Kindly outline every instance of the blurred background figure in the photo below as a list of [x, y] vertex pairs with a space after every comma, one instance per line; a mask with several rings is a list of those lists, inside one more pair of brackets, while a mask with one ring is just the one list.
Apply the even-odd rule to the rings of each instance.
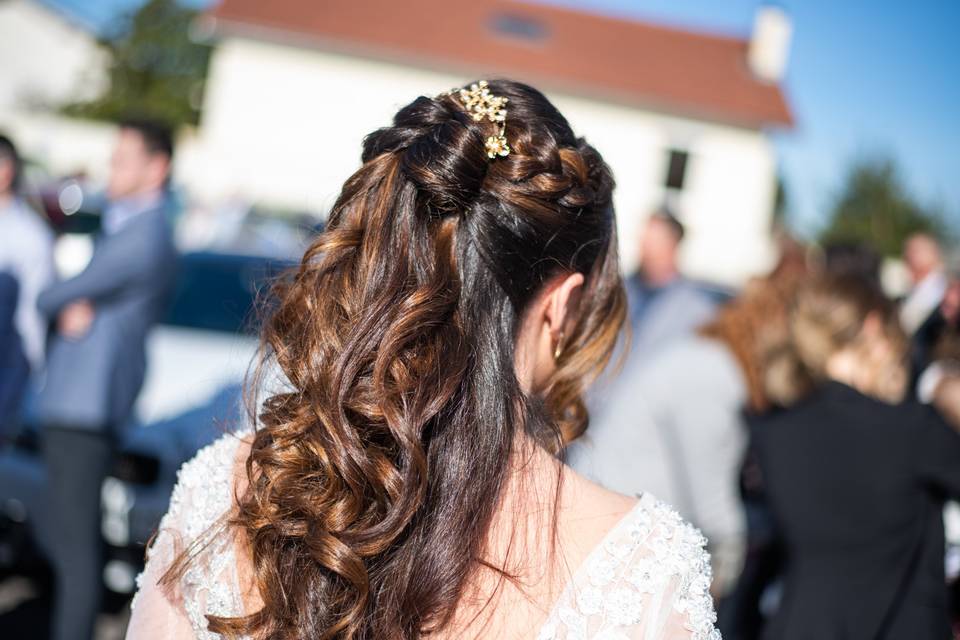
[[[666, 208], [659, 208], [648, 216], [640, 240], [640, 262], [636, 271], [624, 279], [628, 308], [626, 331], [621, 337], [614, 360], [618, 366], [611, 367], [589, 391], [588, 401], [594, 425], [608, 420], [613, 424], [625, 420], [630, 424], [640, 412], [634, 402], [637, 394], [636, 377], [651, 355], [677, 339], [688, 336], [713, 316], [717, 307], [717, 294], [711, 295], [705, 288], [683, 276], [679, 267], [679, 252], [685, 233], [682, 223]], [[666, 496], [657, 496], [669, 501]]]
[[15, 326], [31, 366], [36, 372], [43, 367], [46, 322], [37, 309], [37, 297], [41, 290], [50, 284], [54, 276], [53, 249], [53, 235], [44, 220], [30, 208], [22, 194], [22, 161], [12, 140], [0, 134], [0, 269], [16, 279], [20, 291], [15, 313]]
[[921, 402], [933, 404], [953, 425], [956, 429], [960, 430], [960, 272], [952, 274], [946, 288], [939, 310], [938, 317], [942, 319], [942, 329], [931, 353], [930, 361], [920, 376], [917, 385], [917, 396]]
[[950, 638], [944, 568], [944, 527], [941, 515], [944, 495], [960, 495], [960, 438], [932, 410], [912, 401], [901, 403], [907, 389], [907, 345], [895, 308], [869, 279], [852, 275], [825, 275], [802, 287], [790, 317], [792, 351], [779, 352], [777, 359], [793, 361], [793, 384], [782, 401], [791, 408], [751, 419], [752, 435], [766, 492], [786, 549], [786, 571], [780, 603], [763, 637], [771, 639], [856, 637], [917, 640]]
[[901, 303], [900, 318], [904, 330], [911, 339], [911, 360], [914, 376], [918, 376], [930, 362], [932, 352], [948, 324], [941, 310], [948, 283], [940, 244], [936, 238], [926, 233], [917, 233], [908, 237], [904, 244], [903, 259], [911, 280], [911, 289]]
[[625, 281], [628, 297], [628, 318], [632, 333], [630, 347], [631, 359], [648, 355], [673, 339], [690, 333], [708, 319], [714, 312], [716, 305], [709, 295], [682, 276], [679, 267], [679, 251], [685, 232], [683, 225], [667, 208], [661, 208], [650, 215], [645, 225], [641, 240], [639, 269]]
[[[931, 361], [922, 372], [916, 386], [917, 399], [934, 407], [953, 428], [960, 433], [960, 324], [957, 319], [960, 314], [960, 277], [953, 272], [941, 305], [941, 312], [946, 321], [946, 326], [932, 353]], [[947, 544], [946, 559], [947, 578], [951, 585], [951, 609], [954, 616], [955, 636], [960, 630], [956, 621], [960, 613], [960, 502], [953, 500], [948, 502], [944, 510], [945, 539]]]
[[22, 398], [29, 372], [29, 366], [22, 346], [22, 342], [16, 326], [16, 312], [18, 307], [19, 287], [18, 280], [9, 272], [0, 270], [0, 450], [6, 444], [6, 440], [10, 437], [18, 420]]
[[168, 179], [173, 151], [172, 134], [164, 125], [145, 121], [129, 121], [121, 125], [112, 158], [107, 193], [110, 202], [102, 217], [102, 227], [89, 265], [77, 276], [50, 286], [39, 296], [38, 307], [57, 325], [49, 352], [46, 381], [38, 400], [38, 416], [44, 426], [43, 442], [49, 477], [51, 511], [54, 519], [53, 561], [57, 577], [52, 636], [57, 640], [91, 638], [101, 592], [100, 488], [108, 472], [115, 443], [127, 425], [146, 372], [145, 343], [149, 330], [161, 318], [177, 264], [170, 226]]
[[960, 429], [960, 396], [956, 391], [956, 378], [960, 377], [960, 273], [955, 273], [949, 280], [944, 292], [943, 299], [933, 316], [937, 321], [924, 324], [936, 325], [937, 330], [929, 338], [936, 341], [930, 350], [930, 356], [919, 376], [916, 389], [918, 398], [924, 403], [933, 403], [948, 417], [952, 417]]
[[827, 244], [823, 249], [824, 265], [825, 271], [831, 274], [857, 276], [867, 279], [876, 287], [881, 287], [881, 278], [882, 258], [873, 248], [862, 242], [837, 242]]
[[[746, 519], [740, 496], [740, 471], [748, 439], [743, 412], [764, 412], [771, 405], [764, 390], [762, 365], [765, 352], [784, 343], [787, 334], [786, 315], [795, 288], [804, 272], [793, 265], [793, 252], [786, 251], [785, 260], [770, 277], [753, 280], [740, 295], [719, 309], [715, 317], [688, 336], [677, 338], [648, 357], [644, 354], [616, 382], [618, 393], [611, 396], [585, 435], [569, 447], [566, 460], [578, 471], [608, 487], [632, 496], [647, 491], [671, 504], [705, 533], [714, 569], [713, 595], [719, 599], [730, 591], [741, 572], [746, 540]], [[683, 326], [692, 319], [678, 312], [668, 319]], [[702, 293], [689, 295], [699, 313]]]

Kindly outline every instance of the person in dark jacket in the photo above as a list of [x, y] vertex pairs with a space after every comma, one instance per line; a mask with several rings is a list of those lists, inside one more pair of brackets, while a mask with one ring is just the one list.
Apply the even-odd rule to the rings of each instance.
[[43, 314], [55, 322], [56, 329], [47, 352], [46, 380], [37, 402], [37, 417], [43, 424], [43, 446], [49, 476], [51, 519], [54, 524], [53, 558], [57, 576], [53, 628], [54, 640], [89, 639], [92, 635], [101, 593], [100, 489], [111, 463], [114, 444], [129, 421], [146, 372], [146, 340], [151, 327], [161, 318], [173, 280], [176, 258], [169, 218], [170, 199], [167, 187], [172, 151], [171, 131], [156, 123], [131, 121], [121, 126], [112, 159], [108, 191], [110, 202], [104, 214], [92, 257], [87, 267], [75, 277], [53, 284], [41, 293], [36, 303]]
[[19, 284], [14, 275], [6, 271], [0, 271], [0, 449], [4, 446], [12, 435], [19, 416], [22, 398], [29, 373], [29, 366], [15, 322], [19, 293]]
[[[944, 532], [941, 512], [945, 496], [960, 496], [960, 438], [933, 410], [909, 400], [901, 403], [907, 384], [907, 344], [892, 305], [868, 281], [854, 277], [823, 276], [802, 288], [790, 318], [796, 367], [780, 366], [771, 370], [793, 371], [793, 386], [805, 389], [801, 399], [788, 409], [752, 421], [752, 434], [768, 499], [784, 543], [787, 562], [782, 600], [763, 637], [769, 640], [946, 640], [951, 637], [944, 574]], [[785, 386], [782, 378], [772, 386]]]
[[914, 382], [932, 362], [933, 353], [942, 336], [946, 335], [956, 324], [956, 318], [951, 318], [943, 307], [944, 299], [950, 286], [950, 278], [946, 268], [942, 247], [936, 238], [927, 233], [916, 233], [908, 237], [904, 245], [903, 258], [913, 286], [901, 302], [899, 314], [901, 322], [911, 341], [910, 357]]

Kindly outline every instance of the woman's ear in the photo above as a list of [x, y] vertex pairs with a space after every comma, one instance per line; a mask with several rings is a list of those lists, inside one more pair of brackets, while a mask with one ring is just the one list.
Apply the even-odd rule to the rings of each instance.
[[541, 295], [528, 311], [523, 321], [523, 326], [516, 345], [515, 364], [518, 379], [525, 393], [532, 393], [541, 388], [555, 371], [557, 354], [563, 350], [565, 338], [575, 320], [585, 276], [579, 273], [559, 275], [550, 281]]
[[870, 340], [880, 339], [884, 334], [884, 325], [882, 315], [877, 311], [871, 311], [867, 313], [862, 326], [862, 334], [865, 339]]
[[544, 320], [551, 335], [557, 340], [573, 322], [581, 298], [584, 280], [584, 276], [578, 272], [566, 276], [550, 291], [544, 316]]

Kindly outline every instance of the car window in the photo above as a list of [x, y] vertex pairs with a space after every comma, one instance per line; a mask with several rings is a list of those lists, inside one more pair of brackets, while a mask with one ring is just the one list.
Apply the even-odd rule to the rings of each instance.
[[174, 292], [164, 324], [175, 326], [235, 333], [257, 333], [257, 302], [267, 291], [271, 282], [282, 274], [293, 263], [271, 258], [202, 252], [184, 254], [180, 260]]

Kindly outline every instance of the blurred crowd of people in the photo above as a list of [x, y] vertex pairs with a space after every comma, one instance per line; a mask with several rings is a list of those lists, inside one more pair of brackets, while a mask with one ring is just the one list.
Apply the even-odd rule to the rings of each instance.
[[42, 448], [46, 464], [50, 515], [53, 521], [52, 562], [56, 578], [52, 639], [91, 639], [101, 599], [102, 552], [100, 494], [121, 430], [129, 421], [146, 372], [145, 346], [148, 333], [161, 317], [172, 285], [177, 261], [170, 221], [173, 214], [168, 182], [174, 147], [170, 129], [150, 121], [127, 121], [120, 126], [111, 161], [107, 191], [108, 204], [102, 213], [91, 259], [83, 270], [69, 278], [57, 278], [54, 266], [53, 234], [45, 219], [31, 209], [21, 191], [22, 162], [12, 140], [0, 136], [0, 360], [0, 440], [10, 439], [22, 414], [25, 391], [31, 378], [39, 384], [31, 416], [42, 428]]
[[[919, 232], [906, 240], [902, 257], [913, 284], [905, 297], [892, 301], [881, 289], [881, 258], [868, 246], [846, 243], [815, 250], [784, 240], [779, 264], [768, 276], [751, 280], [736, 296], [725, 299], [681, 277], [677, 262], [683, 227], [669, 211], [658, 211], [645, 226], [640, 269], [627, 280], [632, 340], [623, 342], [620, 373], [602, 383], [593, 398], [591, 426], [584, 437], [568, 448], [566, 462], [592, 479], [628, 495], [649, 492], [670, 503], [705, 533], [712, 556], [714, 593], [724, 639], [891, 638], [950, 637], [949, 620], [960, 613], [949, 595], [958, 576], [945, 568], [944, 504], [960, 494], [960, 276], [949, 270], [937, 239]], [[952, 546], [960, 543], [956, 533], [948, 529], [946, 539]]]

